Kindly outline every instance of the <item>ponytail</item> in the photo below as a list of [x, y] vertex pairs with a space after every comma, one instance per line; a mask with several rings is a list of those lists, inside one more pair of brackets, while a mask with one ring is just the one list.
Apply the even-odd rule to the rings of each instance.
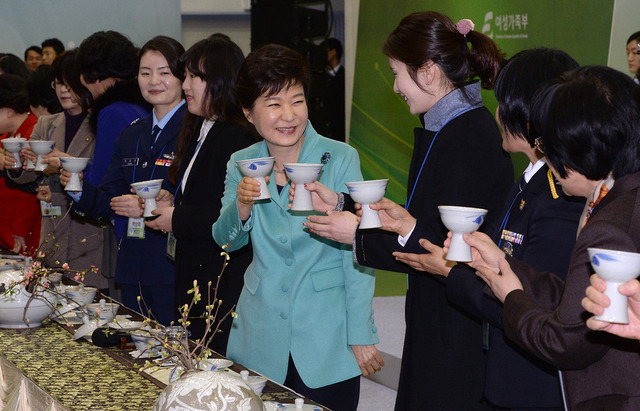
[[413, 13], [403, 18], [398, 26], [388, 37], [383, 47], [383, 53], [389, 57], [405, 64], [409, 74], [417, 85], [417, 73], [428, 61], [432, 61], [440, 67], [447, 78], [455, 88], [462, 88], [465, 82], [472, 78], [479, 77], [483, 88], [492, 88], [500, 68], [505, 62], [504, 55], [495, 42], [487, 36], [472, 30], [474, 24], [469, 20], [463, 19], [457, 27], [450, 18], [438, 12], [429, 11]]
[[496, 80], [498, 73], [505, 62], [505, 56], [494, 41], [486, 35], [476, 31], [470, 31], [465, 37], [471, 45], [469, 54], [470, 68], [470, 77], [473, 78], [477, 77], [480, 78], [482, 88], [488, 89], [492, 89]]

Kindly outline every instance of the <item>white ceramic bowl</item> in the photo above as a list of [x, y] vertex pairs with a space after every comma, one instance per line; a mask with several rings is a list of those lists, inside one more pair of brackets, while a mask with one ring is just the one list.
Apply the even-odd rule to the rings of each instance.
[[266, 384], [266, 378], [259, 376], [248, 376], [247, 381], [248, 383], [256, 393], [259, 396], [261, 396], [264, 390], [264, 388]]
[[88, 158], [60, 157], [61, 164], [63, 168], [67, 171], [71, 173], [69, 180], [65, 187], [65, 191], [82, 191], [82, 186], [80, 182], [78, 173], [85, 169], [90, 159]]
[[456, 261], [467, 262], [472, 260], [470, 246], [463, 240], [463, 234], [467, 233], [471, 233], [478, 229], [483, 223], [488, 210], [479, 208], [443, 205], [438, 207], [443, 224], [452, 232], [452, 237], [450, 246], [446, 258], [451, 261]]
[[351, 182], [345, 183], [353, 200], [361, 204], [363, 212], [359, 226], [362, 229], [382, 227], [382, 225], [377, 211], [370, 209], [369, 204], [380, 201], [384, 197], [389, 179], [382, 179], [380, 180], [375, 180]]
[[151, 356], [159, 356], [162, 350], [161, 342], [152, 337], [148, 332], [136, 330], [136, 331], [130, 333], [132, 339], [137, 350], [143, 353], [147, 353]]
[[20, 158], [19, 152], [26, 146], [27, 142], [26, 138], [18, 137], [12, 137], [1, 140], [6, 151], [13, 153], [15, 159], [13, 167], [15, 169], [23, 167]]
[[256, 179], [260, 185], [260, 194], [258, 197], [254, 197], [255, 200], [267, 199], [271, 198], [265, 179], [265, 177], [271, 173], [275, 159], [275, 157], [262, 157], [264, 158], [259, 158], [240, 160], [236, 162], [239, 169], [243, 175]]
[[65, 294], [67, 298], [79, 304], [84, 306], [92, 303], [94, 299], [97, 292], [97, 288], [93, 287], [84, 287], [83, 291], [79, 286], [75, 286], [66, 289]]
[[64, 169], [72, 173], [78, 173], [85, 169], [90, 159], [89, 158], [71, 157], [60, 157], [61, 164]]
[[210, 371], [216, 371], [216, 370], [220, 371], [232, 366], [233, 365], [233, 361], [226, 359], [221, 359], [223, 358], [217, 359], [210, 358], [201, 360], [198, 366], [198, 369]]
[[27, 142], [34, 153], [38, 155], [34, 170], [35, 171], [44, 171], [48, 165], [42, 163], [42, 155], [49, 154], [53, 149], [55, 145], [55, 141], [41, 140], [31, 140]]
[[[47, 300], [52, 296], [47, 294], [36, 297], [29, 301], [31, 294], [25, 292], [23, 287], [20, 287], [19, 292], [9, 296], [0, 296], [0, 328], [13, 328], [17, 329], [37, 327], [41, 325], [42, 321], [50, 315], [54, 308], [55, 302]], [[28, 302], [29, 305], [25, 315], [25, 308]], [[24, 318], [29, 319], [26, 323]]]
[[155, 180], [150, 180], [133, 183], [132, 182], [131, 186], [139, 197], [145, 199], [144, 217], [153, 217], [152, 211], [156, 209], [157, 205], [155, 199], [159, 193], [162, 188], [163, 179], [153, 179]]
[[289, 178], [296, 184], [296, 188], [291, 209], [293, 211], [313, 211], [313, 206], [310, 192], [304, 188], [304, 184], [313, 182], [317, 180], [322, 170], [323, 164], [291, 163], [284, 163], [283, 166]]
[[109, 322], [113, 320], [115, 317], [119, 308], [119, 304], [113, 303], [105, 303], [103, 307], [101, 302], [99, 303], [94, 303], [86, 305], [87, 312], [92, 316], [97, 315], [99, 316], [100, 320], [104, 320]]
[[10, 137], [2, 140], [2, 143], [5, 149], [6, 150], [12, 153], [18, 152], [25, 147], [27, 143], [27, 139], [20, 137]]
[[603, 314], [599, 316], [594, 317], [598, 320], [624, 324], [628, 323], [627, 297], [619, 293], [618, 288], [623, 283], [638, 277], [640, 274], [640, 253], [629, 252], [598, 248], [587, 248], [591, 264], [596, 273], [606, 281], [607, 285], [604, 294], [608, 296], [611, 302], [609, 306], [605, 308]]
[[47, 276], [47, 278], [50, 282], [54, 284], [58, 284], [60, 282], [63, 275], [62, 273], [49, 273]]

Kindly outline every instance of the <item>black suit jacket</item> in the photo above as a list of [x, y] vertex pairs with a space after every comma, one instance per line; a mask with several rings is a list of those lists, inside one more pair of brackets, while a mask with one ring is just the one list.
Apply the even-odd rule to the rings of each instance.
[[[439, 278], [414, 271], [406, 265], [397, 262], [391, 253], [397, 250], [408, 252], [425, 252], [418, 243], [419, 237], [412, 235], [404, 249], [397, 243], [397, 235], [377, 230], [358, 230], [355, 239], [355, 254], [360, 264], [388, 270], [409, 273], [405, 314], [407, 325], [396, 409], [401, 410], [423, 409], [426, 401], [431, 409], [456, 410], [483, 410], [482, 397], [484, 366], [481, 323], [447, 302], [444, 284]], [[488, 223], [496, 220], [508, 191], [513, 182], [513, 167], [510, 159], [501, 147], [501, 138], [494, 119], [486, 108], [480, 107], [460, 115], [443, 126], [420, 173], [421, 166], [436, 133], [420, 128], [415, 130], [414, 152], [409, 172], [408, 193], [415, 189], [409, 210], [425, 231], [423, 237], [436, 244], [443, 244], [447, 230], [441, 222], [437, 205], [452, 205], [480, 207], [490, 210], [487, 216]]]
[[[187, 295], [187, 291], [193, 287], [193, 279], [198, 280], [204, 296], [206, 284], [211, 280], [214, 287], [223, 265], [224, 259], [220, 254], [222, 250], [214, 241], [212, 235], [212, 226], [219, 216], [224, 189], [227, 163], [232, 153], [253, 144], [255, 140], [250, 132], [243, 126], [216, 121], [207, 136], [190, 171], [184, 192], [178, 188], [175, 200], [175, 208], [172, 219], [173, 232], [177, 240], [175, 270], [176, 276], [176, 299], [179, 304], [189, 303], [192, 295]], [[244, 272], [253, 257], [250, 245], [231, 254], [231, 259], [222, 277], [217, 297], [223, 300], [221, 315], [229, 311], [236, 303], [242, 289]], [[211, 348], [225, 354], [231, 318], [224, 322], [223, 331], [214, 338]], [[193, 140], [186, 153], [177, 180], [180, 181], [196, 149], [197, 139]], [[205, 324], [192, 321], [192, 339], [201, 338]]]
[[[458, 264], [452, 268], [446, 282], [447, 297], [449, 301], [488, 323], [489, 350], [487, 356], [484, 395], [493, 405], [503, 408], [528, 408], [563, 407], [557, 368], [537, 358], [506, 338], [502, 331], [502, 305], [489, 291], [485, 292], [485, 283], [475, 275], [475, 271], [465, 264]], [[564, 196], [559, 185], [553, 179], [551, 184], [548, 177], [549, 168], [544, 164], [525, 185], [523, 176], [515, 183], [507, 197], [503, 211], [497, 221], [501, 222], [507, 217], [503, 229], [522, 236], [521, 241], [508, 242], [514, 257], [531, 265], [537, 269], [551, 271], [565, 278], [576, 236], [578, 224], [585, 202], [585, 198]], [[498, 244], [501, 234], [499, 226], [493, 237]], [[508, 241], [502, 240], [503, 249]], [[559, 197], [554, 198], [552, 188]]]

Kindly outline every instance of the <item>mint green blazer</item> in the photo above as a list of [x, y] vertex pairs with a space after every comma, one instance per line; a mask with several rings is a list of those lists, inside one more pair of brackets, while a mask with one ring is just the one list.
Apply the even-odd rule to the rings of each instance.
[[[253, 260], [244, 275], [244, 285], [237, 307], [238, 316], [234, 319], [227, 351], [228, 357], [282, 384], [285, 380], [290, 353], [303, 382], [311, 388], [318, 388], [361, 375], [350, 345], [368, 345], [378, 343], [371, 305], [375, 281], [374, 271], [354, 263], [351, 246], [337, 243], [312, 234], [302, 225], [309, 213], [293, 212], [288, 208], [289, 183], [278, 193], [273, 172], [268, 186], [272, 199], [259, 201], [254, 204], [251, 217], [243, 226], [237, 211], [237, 185], [243, 177], [236, 165], [237, 160], [270, 156], [265, 142], [260, 142], [233, 154], [228, 164], [221, 214], [212, 229], [214, 239], [220, 246], [229, 243], [231, 252], [247, 244], [250, 237], [253, 247]], [[346, 144], [320, 136], [308, 122], [298, 163], [320, 163], [323, 157], [328, 159], [318, 180], [334, 191], [346, 191], [345, 182], [362, 180], [358, 155], [355, 149]]]

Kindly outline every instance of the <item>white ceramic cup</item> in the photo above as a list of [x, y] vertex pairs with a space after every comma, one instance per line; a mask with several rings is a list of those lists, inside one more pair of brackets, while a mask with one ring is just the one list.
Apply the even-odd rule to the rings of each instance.
[[389, 179], [382, 179], [380, 180], [375, 180], [352, 182], [345, 183], [353, 200], [361, 204], [362, 210], [363, 211], [360, 222], [359, 227], [361, 229], [377, 228], [382, 226], [378, 211], [370, 209], [369, 204], [380, 201], [384, 196]]
[[267, 186], [267, 182], [265, 181], [265, 177], [270, 174], [274, 163], [275, 157], [265, 157], [263, 158], [259, 158], [240, 160], [236, 162], [238, 167], [243, 175], [250, 177], [258, 181], [260, 185], [260, 195], [254, 198], [254, 200], [270, 199], [271, 196]]
[[313, 211], [313, 206], [311, 194], [303, 185], [309, 183], [316, 181], [319, 176], [323, 166], [323, 164], [291, 163], [285, 163], [283, 165], [288, 177], [296, 184], [296, 188], [291, 209], [293, 211]]
[[59, 157], [63, 168], [71, 173], [71, 177], [65, 187], [65, 191], [82, 191], [82, 186], [79, 179], [79, 173], [84, 170], [88, 163], [89, 159], [90, 158]]
[[463, 234], [475, 232], [483, 223], [488, 210], [479, 208], [455, 206], [448, 206], [438, 206], [443, 224], [452, 232], [452, 236], [450, 246], [446, 258], [447, 260], [452, 261], [467, 262], [472, 261], [471, 248], [463, 239]]
[[603, 314], [595, 317], [598, 320], [624, 324], [628, 323], [627, 297], [619, 293], [618, 287], [626, 282], [636, 278], [640, 275], [640, 253], [627, 252], [598, 248], [587, 248], [589, 255], [592, 267], [599, 276], [605, 280], [606, 284], [606, 291], [603, 293], [609, 297], [611, 304], [605, 308]]
[[157, 204], [155, 198], [159, 193], [162, 187], [163, 179], [156, 179], [154, 180], [150, 180], [133, 183], [132, 182], [131, 186], [135, 191], [137, 195], [145, 200], [145, 205], [144, 210], [143, 217], [155, 217], [151, 212], [157, 208]]

